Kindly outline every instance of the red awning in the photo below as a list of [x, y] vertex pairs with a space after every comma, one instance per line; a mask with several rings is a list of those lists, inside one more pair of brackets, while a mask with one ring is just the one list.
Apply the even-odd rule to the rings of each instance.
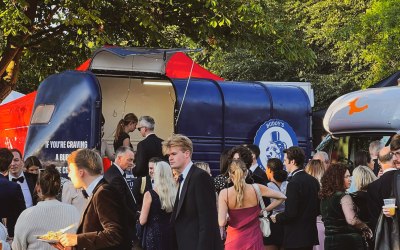
[[224, 80], [224, 79], [212, 73], [201, 66], [195, 62], [189, 57], [185, 53], [179, 52], [173, 55], [167, 63], [166, 70], [166, 75], [170, 78], [189, 78], [191, 69], [193, 63], [193, 67], [191, 77], [211, 79], [214, 80]]

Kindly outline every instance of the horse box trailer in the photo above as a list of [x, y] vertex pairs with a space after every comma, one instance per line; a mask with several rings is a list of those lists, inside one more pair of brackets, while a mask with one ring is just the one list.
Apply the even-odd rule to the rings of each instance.
[[336, 99], [329, 107], [324, 117], [323, 123], [324, 127], [328, 134], [316, 149], [327, 152], [331, 157], [331, 161], [336, 162], [344, 162], [349, 163], [352, 167], [357, 152], [361, 150], [368, 152], [370, 143], [376, 140], [380, 140], [383, 145], [388, 145], [391, 137], [400, 131], [400, 110], [398, 107], [398, 97], [400, 94], [400, 87], [384, 87], [380, 88], [373, 88], [352, 92], [344, 95]]
[[[101, 113], [105, 118], [105, 140], [111, 146], [117, 122], [127, 113], [132, 112], [138, 116], [147, 115], [152, 116], [156, 122], [155, 133], [164, 140], [174, 133], [184, 134], [192, 140], [194, 148], [193, 161], [201, 161], [208, 162], [214, 175], [219, 171], [219, 160], [221, 152], [230, 147], [246, 143], [253, 143], [260, 127], [268, 121], [283, 121], [293, 128], [295, 136], [295, 144], [301, 146], [309, 156], [311, 149], [311, 105], [309, 96], [304, 89], [310, 88], [310, 84], [301, 86], [286, 83], [282, 85], [257, 82], [233, 82], [191, 77], [183, 78], [171, 78], [166, 75], [166, 66], [170, 58], [176, 53], [188, 52], [184, 49], [155, 49], [109, 47], [98, 50], [94, 53], [88, 71], [67, 71], [50, 76], [42, 82], [38, 88], [25, 146], [25, 157], [36, 155], [45, 164], [57, 164], [65, 174], [66, 168], [65, 160], [70, 153], [78, 148], [93, 148], [100, 149], [101, 141]], [[138, 132], [133, 132], [130, 137], [134, 147], [142, 139]], [[284, 139], [286, 134], [274, 131], [273, 140]]]

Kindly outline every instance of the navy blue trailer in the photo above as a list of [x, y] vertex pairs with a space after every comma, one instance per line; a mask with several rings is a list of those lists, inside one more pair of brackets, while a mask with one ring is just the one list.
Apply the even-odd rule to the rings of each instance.
[[[231, 82], [197, 78], [185, 79], [170, 79], [165, 74], [165, 65], [171, 55], [179, 50], [158, 50], [107, 48], [95, 52], [89, 72], [67, 71], [50, 76], [42, 82], [38, 89], [25, 147], [25, 156], [36, 155], [46, 164], [53, 163], [59, 165], [64, 164], [67, 155], [77, 148], [100, 148], [101, 138], [100, 115], [105, 114], [107, 141], [111, 144], [115, 126], [124, 113], [133, 112], [138, 115], [150, 115], [156, 119], [156, 133], [164, 139], [173, 133], [183, 134], [191, 138], [194, 144], [193, 160], [209, 162], [214, 174], [219, 171], [219, 158], [222, 151], [236, 145], [253, 142], [259, 128], [267, 121], [273, 119], [284, 121], [293, 128], [298, 143], [310, 156], [311, 148], [311, 107], [309, 98], [304, 90], [297, 86], [269, 84], [258, 82]], [[146, 81], [157, 82], [157, 86], [147, 85]], [[133, 138], [134, 144], [142, 138]]]

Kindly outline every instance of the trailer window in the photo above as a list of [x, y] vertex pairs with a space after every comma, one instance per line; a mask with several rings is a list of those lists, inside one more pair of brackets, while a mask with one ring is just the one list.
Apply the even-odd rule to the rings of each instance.
[[50, 120], [54, 111], [55, 107], [53, 104], [47, 105], [49, 104], [44, 104], [46, 105], [38, 105], [35, 110], [32, 116], [31, 120], [31, 124], [45, 124], [49, 123]]
[[357, 167], [353, 165], [355, 156], [358, 151], [364, 151], [369, 152], [369, 145], [372, 141], [376, 140], [380, 140], [383, 145], [387, 145], [390, 138], [390, 136], [382, 135], [360, 135], [356, 136], [347, 136], [339, 137], [332, 145], [332, 150], [330, 155], [331, 157], [331, 162], [343, 162], [347, 164], [351, 167]]

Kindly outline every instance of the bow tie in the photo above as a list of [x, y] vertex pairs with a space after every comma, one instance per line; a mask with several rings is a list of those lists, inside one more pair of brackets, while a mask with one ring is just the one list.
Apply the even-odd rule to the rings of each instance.
[[87, 199], [89, 196], [87, 192], [85, 191], [87, 190], [82, 189], [82, 193], [85, 199]]
[[18, 182], [23, 183], [24, 182], [24, 178], [25, 177], [21, 176], [18, 178], [12, 178], [13, 183], [14, 182]]

